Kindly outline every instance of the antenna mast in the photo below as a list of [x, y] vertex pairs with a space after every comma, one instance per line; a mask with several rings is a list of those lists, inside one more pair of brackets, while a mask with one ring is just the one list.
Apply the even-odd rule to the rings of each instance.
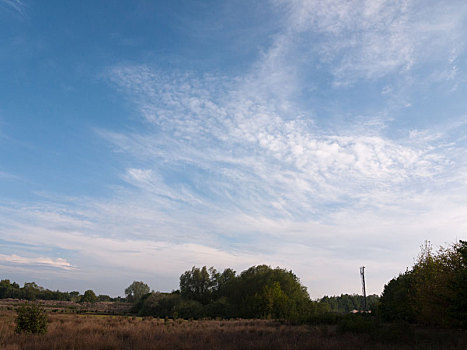
[[361, 266], [363, 267], [360, 267], [360, 272], [362, 284], [363, 302], [363, 311], [366, 312], [367, 310], [366, 290], [365, 283], [365, 277], [364, 273], [365, 269], [365, 266]]

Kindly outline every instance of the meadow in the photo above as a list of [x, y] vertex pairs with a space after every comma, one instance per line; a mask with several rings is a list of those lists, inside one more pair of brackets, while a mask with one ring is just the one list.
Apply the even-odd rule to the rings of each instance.
[[49, 315], [48, 333], [44, 335], [14, 334], [15, 311], [3, 311], [0, 317], [0, 348], [6, 350], [29, 349], [164, 349], [335, 349], [352, 348], [369, 349], [374, 347], [365, 344], [365, 340], [352, 334], [336, 337], [335, 328], [282, 324], [278, 321], [262, 320], [200, 320], [196, 321], [132, 317], [65, 314], [55, 314]]
[[370, 335], [339, 331], [336, 325], [296, 325], [276, 320], [243, 319], [221, 320], [192, 320], [128, 316], [104, 315], [92, 313], [77, 313], [68, 309], [48, 309], [48, 330], [46, 334], [40, 335], [15, 333], [15, 322], [16, 312], [10, 303], [0, 308], [0, 348], [4, 350], [32, 350], [109, 349], [262, 349], [415, 349], [464, 349], [467, 344], [465, 333], [451, 331], [447, 334], [442, 334], [441, 342], [433, 342], [433, 332], [430, 333], [430, 341], [425, 343], [423, 333], [417, 335], [420, 340], [416, 344], [382, 343], [371, 338]]

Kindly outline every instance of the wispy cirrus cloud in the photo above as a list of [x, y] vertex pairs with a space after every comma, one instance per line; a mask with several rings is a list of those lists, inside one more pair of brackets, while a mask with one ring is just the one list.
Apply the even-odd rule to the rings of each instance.
[[[438, 244], [461, 237], [467, 228], [467, 161], [464, 116], [453, 116], [424, 127], [399, 127], [400, 118], [410, 118], [409, 112], [401, 116], [392, 113], [395, 97], [402, 97], [397, 106], [410, 106], [414, 86], [422, 84], [423, 70], [434, 61], [447, 61], [445, 68], [455, 64], [464, 53], [462, 43], [464, 5], [444, 7], [446, 15], [432, 17], [443, 5], [433, 2], [421, 11], [419, 2], [391, 1], [273, 1], [286, 11], [279, 32], [249, 70], [236, 76], [163, 68], [155, 64], [124, 63], [109, 67], [105, 74], [110, 86], [126, 99], [140, 121], [129, 130], [97, 129], [96, 134], [107, 141], [122, 162], [118, 172], [124, 184], [112, 185], [113, 195], [108, 198], [43, 197], [36, 205], [17, 203], [0, 206], [1, 238], [11, 242], [28, 242], [47, 250], [63, 250], [72, 265], [80, 268], [69, 273], [99, 280], [98, 271], [118, 271], [120, 277], [148, 279], [154, 289], [176, 289], [178, 275], [193, 265], [213, 265], [220, 268], [231, 266], [239, 270], [254, 264], [264, 263], [293, 269], [311, 289], [312, 296], [359, 291], [357, 266], [367, 264], [373, 273], [369, 290], [379, 293], [387, 281], [410, 264], [419, 244], [427, 238]], [[339, 92], [360, 83], [372, 90], [375, 82], [382, 95], [371, 110], [357, 104], [348, 114], [340, 115], [349, 105], [339, 99]], [[459, 69], [448, 80], [461, 84]], [[446, 81], [440, 74], [437, 81]]]
[[0, 171], [0, 181], [1, 179], [6, 180], [20, 180], [20, 177], [17, 176], [8, 172]]
[[463, 1], [433, 2], [407, 0], [395, 1], [378, 0], [374, 1], [351, 0], [346, 2], [333, 0], [321, 1], [313, 1], [299, 0], [288, 2], [278, 0], [275, 4], [285, 7], [288, 11], [288, 36], [295, 37], [300, 33], [309, 39], [313, 38], [313, 51], [318, 53], [320, 61], [329, 65], [337, 84], [348, 84], [360, 79], [378, 79], [392, 73], [399, 74], [407, 73], [411, 68], [422, 63], [433, 62], [444, 62], [446, 67], [455, 68], [456, 57], [465, 50], [463, 38], [466, 29], [465, 18], [467, 7]]
[[[204, 197], [201, 193], [196, 193], [196, 188], [225, 204], [248, 202], [248, 197], [252, 195], [261, 199], [255, 202], [256, 206], [270, 207], [278, 204], [283, 208], [275, 212], [273, 208], [269, 213], [276, 216], [286, 212], [292, 216], [299, 213], [301, 207], [318, 211], [322, 202], [335, 203], [356, 200], [367, 191], [387, 190], [406, 186], [414, 182], [435, 177], [446, 171], [450, 163], [443, 140], [437, 137], [427, 142], [426, 133], [414, 131], [404, 138], [396, 140], [384, 137], [378, 127], [368, 126], [353, 133], [351, 129], [344, 131], [318, 129], [311, 120], [299, 115], [293, 116], [272, 101], [262, 99], [245, 89], [243, 83], [230, 89], [209, 91], [206, 82], [188, 78], [173, 85], [159, 82], [163, 80], [178, 81], [165, 77], [158, 78], [148, 67], [115, 67], [111, 78], [126, 88], [132, 97], [136, 90], [137, 96], [136, 103], [149, 126], [144, 134], [119, 134], [104, 132], [100, 133], [122, 150], [145, 162], [150, 167], [143, 169], [128, 169], [127, 179], [149, 188], [153, 182], [163, 183], [169, 170], [172, 177], [183, 177], [183, 173], [187, 167], [203, 175], [184, 182], [185, 190], [192, 193], [184, 198]], [[233, 183], [237, 189], [234, 196], [228, 195]]]
[[[419, 4], [402, 2], [361, 2], [293, 2], [284, 6], [288, 7], [288, 28], [278, 34], [272, 45], [244, 76], [230, 77], [175, 71], [163, 71], [148, 65], [118, 65], [109, 70], [108, 77], [129, 99], [142, 114], [146, 131], [123, 134], [102, 130], [98, 133], [131, 159], [124, 178], [144, 192], [166, 200], [170, 215], [199, 228], [203, 227], [208, 236], [220, 238], [213, 232], [224, 232], [226, 237], [250, 237], [256, 246], [269, 246], [268, 256], [281, 260], [273, 251], [281, 251], [280, 244], [290, 247], [296, 244], [324, 259], [323, 254], [337, 261], [340, 254], [350, 259], [352, 249], [366, 256], [380, 267], [388, 262], [380, 252], [405, 251], [400, 242], [416, 247], [424, 238], [443, 243], [442, 225], [449, 228], [452, 238], [467, 226], [464, 218], [465, 168], [466, 164], [465, 143], [454, 128], [435, 126], [423, 129], [390, 130], [390, 118], [373, 115], [355, 118], [347, 123], [323, 125], [321, 116], [312, 109], [303, 108], [297, 97], [304, 88], [303, 73], [318, 62], [329, 65], [327, 69], [334, 77], [334, 88], [365, 80], [373, 81], [400, 74], [403, 88], [396, 83], [386, 89], [387, 100], [383, 100], [380, 110], [390, 110], [391, 98], [411, 87], [404, 83], [413, 72], [435, 60], [445, 60], [451, 65], [453, 52], [460, 56], [463, 49], [457, 40], [463, 31], [461, 15], [455, 14], [453, 22], [443, 17], [436, 24], [430, 24], [431, 11], [416, 12]], [[435, 54], [424, 57], [422, 47], [428, 43]], [[311, 47], [306, 46], [307, 39], [317, 35]], [[310, 62], [304, 62], [302, 55], [309, 53]], [[310, 85], [321, 83], [311, 78]], [[448, 7], [447, 12], [455, 12], [454, 8]], [[213, 238], [212, 245], [221, 244]], [[233, 249], [227, 244], [224, 249]]]
[[0, 0], [0, 5], [2, 5], [5, 7], [15, 11], [17, 13], [21, 15], [24, 15], [25, 13], [25, 9], [26, 7], [23, 1], [17, 0]]

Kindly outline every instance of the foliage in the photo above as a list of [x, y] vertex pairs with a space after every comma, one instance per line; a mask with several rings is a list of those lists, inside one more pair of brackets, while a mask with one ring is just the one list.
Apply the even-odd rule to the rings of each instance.
[[136, 302], [140, 299], [145, 295], [150, 292], [150, 288], [148, 285], [141, 281], [134, 281], [129, 287], [125, 289], [125, 293], [128, 301], [132, 302]]
[[[67, 292], [53, 291], [42, 287], [33, 282], [26, 282], [22, 288], [18, 284], [7, 279], [5, 279], [0, 281], [0, 299], [10, 298], [28, 300], [47, 300], [68, 301], [79, 302], [82, 297], [78, 291]], [[102, 296], [98, 297], [98, 301], [120, 301], [120, 297], [114, 298], [107, 296]]]
[[112, 298], [110, 296], [106, 295], [98, 295], [97, 297], [97, 301], [100, 302], [108, 302], [112, 301]]
[[[363, 310], [363, 298], [361, 295], [353, 294], [342, 294], [339, 296], [325, 296], [318, 300], [319, 303], [327, 306], [329, 311], [336, 312], [344, 313], [348, 313], [354, 310]], [[379, 295], [368, 295], [367, 298], [367, 303], [368, 309], [374, 312], [376, 311], [379, 303]]]
[[23, 332], [28, 333], [43, 334], [47, 332], [47, 315], [45, 311], [42, 307], [37, 304], [24, 304], [17, 309], [16, 328], [16, 333], [21, 333]]
[[[384, 342], [389, 345], [381, 344], [380, 339], [352, 333], [337, 334], [334, 327], [312, 327], [271, 320], [223, 320], [175, 321], [148, 317], [141, 319], [120, 316], [112, 317], [82, 317], [72, 314], [64, 314], [60, 313], [48, 316], [53, 320], [49, 324], [47, 336], [40, 339], [36, 336], [15, 336], [10, 325], [12, 319], [7, 310], [0, 310], [0, 318], [4, 327], [0, 327], [0, 349], [31, 349], [44, 350], [87, 349], [91, 350], [104, 349], [136, 349], [140, 350], [161, 349], [220, 349], [225, 350], [248, 349], [287, 349], [291, 350], [320, 349], [359, 349], [363, 350], [426, 349], [464, 349], [467, 341], [464, 333], [456, 330], [423, 329], [414, 327], [412, 336], [413, 340], [405, 338], [403, 342], [399, 342], [407, 327], [384, 327]], [[396, 340], [398, 345], [391, 344]]]
[[169, 317], [173, 317], [175, 306], [181, 302], [182, 298], [177, 294], [172, 294], [156, 292], [154, 293], [150, 293], [146, 295], [141, 298], [139, 303], [135, 304], [135, 310], [141, 316], [151, 316], [158, 317], [162, 318], [167, 316]]
[[382, 293], [380, 308], [383, 318], [388, 321], [402, 321], [415, 322], [415, 313], [413, 307], [413, 302], [412, 297], [413, 291], [413, 279], [411, 271], [404, 274], [400, 274], [397, 278], [392, 279], [384, 288], [383, 295]]
[[338, 332], [364, 333], [373, 335], [377, 332], [379, 325], [375, 317], [370, 314], [348, 314], [339, 321], [337, 328]]
[[179, 317], [182, 318], [187, 319], [191, 318], [195, 319], [199, 319], [205, 316], [204, 311], [203, 305], [199, 302], [195, 300], [180, 300], [180, 302], [174, 305], [172, 314], [171, 316], [175, 318]]
[[254, 266], [237, 276], [234, 270], [226, 269], [221, 273], [212, 267], [208, 269], [205, 265], [201, 268], [194, 267], [180, 276], [180, 294], [174, 293], [170, 294], [154, 293], [148, 295], [139, 303], [135, 304], [135, 310], [142, 316], [151, 315], [157, 317], [178, 317], [187, 318], [216, 317], [229, 318], [233, 317], [254, 318], [278, 318], [298, 321], [307, 319], [312, 303], [305, 288], [300, 283], [299, 279], [290, 271], [278, 268], [274, 269], [266, 265]]
[[[220, 292], [225, 289], [225, 284], [228, 283], [230, 276], [235, 277], [235, 273], [233, 270], [229, 269], [220, 274], [212, 267], [208, 269], [204, 265], [201, 269], [194, 266], [191, 270], [184, 273], [180, 276], [180, 293], [184, 298], [197, 301], [205, 305], [209, 303], [218, 297]], [[231, 275], [233, 271], [233, 276]]]
[[305, 287], [302, 286], [297, 276], [292, 272], [278, 267], [274, 269], [265, 265], [254, 266], [242, 272], [235, 281], [227, 296], [231, 298], [231, 302], [237, 307], [239, 317], [254, 318], [266, 318], [270, 317], [274, 318], [297, 319], [306, 314], [310, 306], [311, 301]]
[[458, 325], [467, 330], [467, 241], [460, 240], [458, 245], [455, 248], [459, 259], [458, 264], [454, 271], [452, 278], [449, 282], [448, 287], [451, 293], [448, 300], [449, 304], [448, 311], [451, 318], [457, 321]]
[[22, 288], [18, 284], [7, 279], [0, 281], [0, 299], [7, 298], [12, 298], [30, 300], [42, 299], [43, 300], [69, 300], [69, 296], [68, 293], [57, 291], [53, 291], [45, 289], [39, 286], [34, 282], [26, 282]]
[[81, 296], [80, 302], [82, 303], [86, 302], [89, 303], [93, 303], [97, 302], [97, 297], [93, 290], [86, 290], [82, 297]]
[[457, 326], [466, 327], [467, 303], [467, 242], [461, 241], [446, 248], [441, 247], [435, 254], [427, 241], [421, 248], [421, 252], [412, 269], [392, 280], [385, 286], [381, 299], [381, 316], [388, 321], [395, 321], [400, 320], [434, 326], [450, 327]]

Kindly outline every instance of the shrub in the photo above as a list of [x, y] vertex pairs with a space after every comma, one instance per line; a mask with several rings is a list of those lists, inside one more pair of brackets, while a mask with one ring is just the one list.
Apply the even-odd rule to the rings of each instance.
[[361, 315], [358, 314], [352, 315], [353, 314], [344, 316], [338, 323], [337, 328], [338, 333], [352, 332], [350, 333], [364, 333], [372, 335], [376, 332], [379, 326], [377, 321], [374, 317], [365, 314]]
[[16, 328], [16, 332], [19, 333], [23, 332], [28, 333], [43, 334], [47, 332], [47, 315], [44, 309], [40, 305], [36, 304], [31, 304], [27, 303], [17, 308]]
[[174, 308], [174, 313], [177, 313], [177, 316], [182, 318], [187, 319], [191, 317], [195, 319], [199, 319], [199, 318], [203, 317], [203, 306], [200, 302], [193, 300], [184, 300], [177, 304]]
[[394, 344], [413, 344], [415, 334], [409, 322], [403, 321], [397, 321], [384, 326], [380, 328], [377, 335], [378, 340], [383, 343]]
[[344, 315], [340, 313], [336, 312], [323, 312], [321, 313], [317, 313], [310, 316], [307, 320], [308, 323], [317, 325], [321, 324], [330, 325], [337, 325], [344, 317]]

